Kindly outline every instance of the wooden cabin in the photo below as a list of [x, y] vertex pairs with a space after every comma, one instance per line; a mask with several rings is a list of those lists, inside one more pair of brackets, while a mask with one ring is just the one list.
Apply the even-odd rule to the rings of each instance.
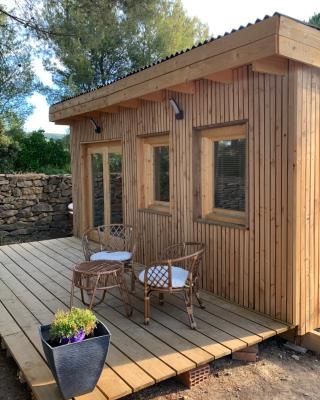
[[155, 258], [161, 249], [169, 244], [186, 240], [203, 241], [206, 245], [205, 261], [202, 270], [201, 283], [203, 288], [235, 303], [297, 326], [298, 335], [303, 335], [320, 325], [320, 31], [316, 28], [282, 15], [277, 14], [170, 57], [93, 91], [71, 98], [50, 107], [50, 121], [71, 126], [74, 216], [74, 235], [79, 236], [88, 227], [100, 224], [121, 222], [134, 225], [141, 235], [137, 260], [145, 264]]

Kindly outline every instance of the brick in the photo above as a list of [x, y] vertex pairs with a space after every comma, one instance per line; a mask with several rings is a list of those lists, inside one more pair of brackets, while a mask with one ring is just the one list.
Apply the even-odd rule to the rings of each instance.
[[258, 357], [257, 353], [253, 352], [238, 351], [233, 353], [232, 354], [232, 359], [235, 360], [250, 362], [256, 362], [258, 358]]
[[210, 372], [210, 367], [208, 363], [204, 365], [196, 368], [181, 374], [177, 376], [177, 379], [183, 383], [189, 388], [191, 388], [205, 381], [209, 378]]
[[246, 348], [239, 350], [242, 352], [254, 353], [258, 354], [259, 350], [258, 344], [255, 345], [246, 347]]

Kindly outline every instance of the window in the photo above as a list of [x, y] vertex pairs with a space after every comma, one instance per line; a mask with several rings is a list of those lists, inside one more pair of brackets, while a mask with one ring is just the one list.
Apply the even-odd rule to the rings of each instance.
[[246, 136], [247, 126], [243, 124], [216, 127], [202, 130], [201, 135], [201, 210], [202, 218], [205, 218], [217, 221], [239, 224], [245, 224], [246, 220], [247, 198], [247, 140]]
[[169, 202], [169, 146], [165, 146], [161, 145], [162, 146], [155, 146], [153, 149], [153, 157], [154, 163], [153, 162], [154, 173], [153, 171], [154, 177], [154, 200], [162, 202]]
[[170, 175], [169, 171], [170, 165], [169, 142], [169, 135], [160, 135], [156, 136], [143, 138], [139, 138], [138, 168], [139, 168], [138, 174], [140, 190], [139, 191], [139, 207], [168, 212], [169, 211], [170, 195]]

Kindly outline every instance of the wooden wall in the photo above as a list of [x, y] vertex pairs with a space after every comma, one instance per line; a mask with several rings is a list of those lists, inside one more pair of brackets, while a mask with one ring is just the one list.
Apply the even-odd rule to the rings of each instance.
[[[144, 240], [141, 244], [139, 253], [140, 261], [147, 262], [155, 258], [160, 249], [170, 243], [185, 240], [197, 240], [206, 242], [206, 251], [201, 280], [204, 288], [239, 304], [289, 322], [295, 322], [297, 318], [296, 306], [292, 298], [296, 291], [294, 269], [295, 255], [294, 250], [295, 205], [293, 201], [296, 177], [294, 148], [296, 144], [293, 119], [296, 103], [296, 66], [291, 62], [288, 75], [282, 76], [254, 73], [249, 65], [234, 70], [234, 82], [230, 85], [203, 80], [196, 81], [196, 93], [192, 95], [171, 93], [184, 111], [185, 119], [177, 122], [167, 101], [160, 103], [145, 102], [137, 109], [124, 109], [120, 113], [107, 115], [100, 121], [103, 126], [103, 135], [95, 135], [90, 124], [86, 122], [76, 123], [72, 128], [75, 234], [79, 236], [82, 224], [80, 209], [82, 205], [80, 190], [80, 142], [122, 138], [124, 154], [124, 199], [125, 221], [136, 226], [143, 235]], [[249, 165], [249, 229], [202, 223], [193, 220], [192, 137], [197, 133], [192, 128], [242, 119], [248, 119]], [[166, 215], [137, 209], [137, 166], [136, 135], [146, 134], [169, 131], [172, 136], [172, 164], [171, 168], [172, 194], [172, 214]], [[309, 169], [314, 181], [316, 176], [314, 162], [319, 162], [319, 158], [311, 150], [311, 141], [315, 141], [315, 125], [318, 121], [312, 124], [304, 122], [307, 128], [303, 130], [303, 145], [300, 150], [308, 153], [308, 162], [304, 166], [304, 175]], [[311, 231], [316, 235], [314, 228], [319, 216], [309, 204], [304, 209], [302, 218], [308, 219], [308, 232], [301, 233], [300, 243], [302, 248], [308, 242], [311, 248], [302, 257], [310, 256], [311, 250], [315, 254], [315, 249], [311, 243]], [[319, 100], [313, 91], [305, 112], [309, 113]], [[313, 196], [313, 192], [298, 186], [305, 197], [300, 199], [301, 205]], [[313, 281], [314, 275], [309, 274], [309, 286]], [[310, 81], [302, 82], [306, 85], [312, 85]], [[319, 293], [314, 288], [313, 297]], [[319, 311], [308, 309], [308, 313]], [[318, 234], [313, 242], [318, 241]]]
[[295, 96], [293, 101], [297, 111], [294, 115], [293, 127], [296, 132], [296, 139], [293, 145], [294, 153], [296, 157], [296, 168], [294, 174], [294, 189], [296, 193], [293, 216], [295, 237], [295, 245], [293, 249], [294, 262], [296, 267], [295, 288], [295, 319], [299, 325], [299, 333], [303, 334], [320, 325], [319, 273], [320, 253], [319, 239], [320, 219], [319, 209], [320, 203], [320, 83], [320, 70], [301, 64], [295, 63], [292, 67], [295, 85]]

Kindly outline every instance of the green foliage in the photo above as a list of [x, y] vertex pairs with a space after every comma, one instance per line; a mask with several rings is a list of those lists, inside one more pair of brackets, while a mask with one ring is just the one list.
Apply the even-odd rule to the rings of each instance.
[[320, 13], [316, 13], [311, 17], [309, 19], [309, 23], [319, 27], [320, 29]]
[[58, 173], [64, 170], [65, 171], [70, 163], [70, 156], [69, 152], [65, 150], [62, 141], [60, 140], [55, 141], [51, 139], [48, 141], [43, 134], [43, 130], [39, 130], [27, 135], [24, 135], [20, 141], [20, 150], [18, 158], [15, 165], [17, 171], [40, 172], [48, 173], [48, 171]]
[[192, 46], [195, 42], [205, 39], [208, 35], [208, 27], [198, 19], [188, 17], [182, 5], [181, 0], [77, 0], [44, 0], [43, 17], [49, 30], [64, 33], [64, 35], [54, 35], [43, 53], [47, 69], [53, 73], [53, 80], [57, 87], [55, 101], [79, 92], [88, 90], [107, 83], [135, 69], [143, 66], [184, 48]]
[[14, 118], [17, 116], [24, 120], [33, 108], [26, 100], [34, 91], [40, 88], [40, 84], [36, 79], [32, 67], [31, 58], [32, 54], [30, 45], [24, 39], [21, 34], [21, 29], [19, 30], [2, 14], [0, 14], [0, 118], [3, 120]]
[[50, 174], [55, 174], [70, 173], [70, 151], [66, 146], [66, 142], [61, 139], [57, 140], [47, 140], [42, 130], [37, 131], [27, 134], [23, 131], [20, 120], [16, 119], [11, 121], [11, 125], [5, 124], [0, 118], [0, 173], [28, 172], [32, 172]]
[[1, 162], [0, 167], [0, 173], [10, 173], [14, 172], [15, 168], [15, 163], [18, 157], [19, 151], [19, 147], [18, 143], [12, 140], [11, 138], [0, 132], [0, 158]]
[[69, 339], [73, 337], [81, 331], [83, 331], [87, 337], [92, 334], [97, 324], [97, 319], [91, 310], [87, 309], [72, 308], [70, 311], [66, 311], [58, 310], [55, 314], [54, 320], [51, 325], [50, 336], [52, 340], [59, 340], [63, 338], [67, 338]]
[[64, 135], [62, 139], [61, 139], [64, 149], [70, 152], [70, 133], [69, 133], [65, 135]]

